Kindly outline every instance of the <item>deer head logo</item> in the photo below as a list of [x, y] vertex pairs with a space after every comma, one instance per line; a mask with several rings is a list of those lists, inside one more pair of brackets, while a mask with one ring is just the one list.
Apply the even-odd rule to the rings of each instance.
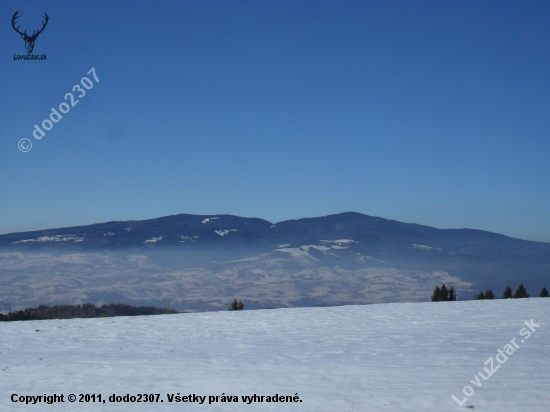
[[22, 38], [25, 42], [25, 47], [28, 54], [32, 53], [34, 48], [35, 42], [40, 33], [43, 31], [47, 24], [49, 19], [48, 15], [45, 12], [44, 16], [45, 20], [41, 29], [39, 30], [34, 30], [32, 35], [30, 37], [27, 33], [26, 29], [24, 33], [19, 30], [20, 25], [16, 27], [16, 21], [18, 17], [18, 11], [16, 11], [13, 16], [11, 22], [12, 26], [17, 33], [20, 34]]

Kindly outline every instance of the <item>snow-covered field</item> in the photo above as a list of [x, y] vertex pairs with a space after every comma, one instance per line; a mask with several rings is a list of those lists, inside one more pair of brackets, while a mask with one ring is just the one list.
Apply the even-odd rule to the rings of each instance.
[[[162, 411], [166, 410], [257, 411], [453, 411], [468, 410], [501, 412], [516, 411], [550, 411], [550, 370], [548, 362], [550, 351], [550, 299], [534, 299], [425, 303], [401, 303], [355, 306], [183, 314], [132, 318], [82, 319], [0, 323], [0, 411]], [[49, 395], [64, 394], [65, 403], [27, 405], [10, 401], [11, 396]], [[161, 394], [158, 403], [109, 403], [109, 395]], [[105, 404], [68, 402], [68, 394], [101, 394]], [[204, 404], [169, 402], [168, 395], [206, 395]], [[300, 402], [267, 402], [265, 396], [299, 396]], [[486, 377], [485, 362], [492, 357], [494, 374], [486, 380], [479, 377], [479, 371]], [[463, 400], [465, 385], [475, 391], [460, 407], [450, 396]], [[264, 396], [264, 402], [248, 404], [241, 397], [255, 395]], [[497, 360], [498, 350], [510, 352], [516, 350], [500, 365]], [[532, 318], [534, 332], [526, 339], [527, 324]], [[224, 396], [238, 396], [238, 402], [221, 402]], [[504, 346], [514, 339], [519, 349]], [[209, 396], [218, 396], [218, 402], [209, 403]]]

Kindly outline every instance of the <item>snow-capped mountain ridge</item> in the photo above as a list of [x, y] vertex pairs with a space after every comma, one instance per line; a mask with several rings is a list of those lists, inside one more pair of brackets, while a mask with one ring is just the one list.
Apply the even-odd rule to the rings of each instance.
[[[531, 294], [537, 294], [543, 286], [550, 287], [550, 244], [520, 240], [488, 232], [466, 229], [440, 229], [351, 213], [273, 223], [263, 220], [226, 215], [178, 215], [142, 221], [114, 222], [85, 226], [0, 235], [0, 300], [11, 308], [36, 304], [77, 303], [82, 301], [164, 305], [170, 304], [179, 309], [219, 309], [230, 295], [238, 294], [254, 307], [302, 306], [427, 300], [435, 286], [442, 283], [453, 284], [462, 298], [471, 298], [481, 290], [491, 289], [499, 296], [507, 285], [515, 287], [522, 282]], [[37, 284], [41, 284], [44, 292], [38, 293]]]

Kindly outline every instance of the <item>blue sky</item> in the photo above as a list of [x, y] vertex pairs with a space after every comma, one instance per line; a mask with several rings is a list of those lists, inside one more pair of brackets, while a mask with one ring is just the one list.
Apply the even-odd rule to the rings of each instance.
[[[87, 224], [115, 220], [144, 219], [179, 213], [208, 214], [226, 213], [275, 221], [350, 211], [444, 228], [470, 227], [532, 240], [550, 241], [550, 29], [550, 1], [123, 1], [3, 1], [0, 5], [0, 233]], [[93, 66], [100, 80], [40, 141], [31, 136], [35, 124], [39, 125]], [[45, 11], [51, 20], [36, 41], [34, 54], [47, 54], [47, 61], [15, 61], [13, 54], [25, 54], [24, 43], [9, 22], [17, 9], [22, 30], [39, 28]], [[32, 140], [32, 150], [22, 154], [16, 145], [22, 137]]]

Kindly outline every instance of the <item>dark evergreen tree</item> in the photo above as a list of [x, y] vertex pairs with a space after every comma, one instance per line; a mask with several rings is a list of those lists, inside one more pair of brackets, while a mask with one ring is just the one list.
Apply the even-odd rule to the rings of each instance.
[[516, 290], [513, 296], [513, 298], [528, 298], [529, 296], [529, 294], [527, 292], [527, 291], [523, 285], [524, 284], [520, 284]]
[[489, 289], [485, 291], [484, 299], [494, 299], [495, 297], [493, 292], [491, 292], [493, 291]]
[[241, 300], [237, 301], [237, 300], [235, 297], [229, 308], [230, 311], [239, 310], [244, 310], [245, 305], [244, 304]]
[[507, 286], [503, 294], [502, 299], [508, 299], [512, 298], [512, 294], [513, 292], [511, 287], [509, 286]]
[[434, 302], [440, 301], [440, 297], [441, 291], [439, 286], [437, 286], [434, 290], [431, 297], [431, 301]]
[[440, 301], [447, 301], [448, 299], [448, 291], [445, 284], [443, 284], [440, 289]]
[[447, 300], [450, 301], [456, 301], [456, 294], [455, 290], [453, 286], [451, 286], [448, 292], [448, 295]]
[[431, 297], [431, 301], [455, 301], [456, 299], [456, 293], [455, 289], [451, 285], [450, 289], [447, 289], [446, 285], [444, 284], [440, 287], [436, 287], [433, 292]]
[[543, 287], [540, 293], [539, 297], [544, 297], [548, 298], [549, 296], [548, 290], [544, 287]]
[[485, 296], [482, 290], [477, 296], [477, 300], [481, 300], [485, 299]]

